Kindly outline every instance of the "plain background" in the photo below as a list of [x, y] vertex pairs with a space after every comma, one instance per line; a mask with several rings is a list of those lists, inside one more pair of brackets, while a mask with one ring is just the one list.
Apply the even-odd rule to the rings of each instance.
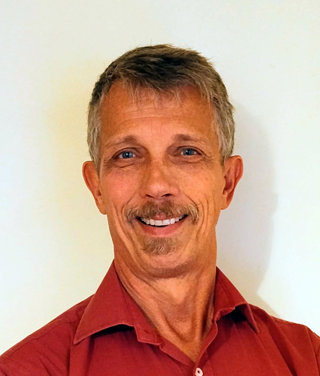
[[99, 75], [111, 61], [127, 50], [145, 44], [168, 43], [197, 49], [211, 60], [225, 81], [236, 110], [235, 117], [237, 125], [236, 151], [244, 157], [245, 173], [231, 207], [222, 214], [218, 230], [219, 249], [218, 264], [249, 301], [282, 318], [307, 324], [316, 332], [320, 333], [320, 257], [319, 204], [320, 182], [320, 111], [320, 5], [319, 0], [224, 0], [121, 0], [76, 0], [1, 0], [0, 23], [1, 52], [0, 119], [1, 123], [0, 202], [1, 249], [0, 280], [0, 353], [97, 289], [112, 259], [112, 245], [108, 235], [106, 219], [99, 214], [82, 180], [81, 165], [88, 157], [86, 142], [86, 125], [87, 105], [94, 83]]

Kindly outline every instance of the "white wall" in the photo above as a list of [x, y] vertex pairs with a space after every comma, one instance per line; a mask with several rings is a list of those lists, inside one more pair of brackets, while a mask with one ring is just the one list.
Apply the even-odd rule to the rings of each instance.
[[107, 234], [107, 222], [98, 212], [82, 181], [80, 164], [88, 158], [85, 140], [87, 103], [96, 78], [112, 60], [125, 51], [138, 45], [167, 42], [197, 49], [212, 60], [224, 79], [236, 108], [237, 140], [236, 152], [244, 155], [245, 174], [233, 204], [222, 216], [219, 228], [220, 253], [218, 263], [250, 301], [286, 319], [305, 323], [320, 333], [319, 272], [320, 230], [319, 200], [320, 184], [320, 127], [320, 52], [320, 4], [318, 0], [226, 0], [162, 0], [85, 1], [81, 0], [1, 0], [1, 64], [0, 68], [1, 84], [0, 119], [1, 123], [0, 202], [1, 230], [0, 353], [72, 305], [94, 292], [112, 259], [112, 246]]

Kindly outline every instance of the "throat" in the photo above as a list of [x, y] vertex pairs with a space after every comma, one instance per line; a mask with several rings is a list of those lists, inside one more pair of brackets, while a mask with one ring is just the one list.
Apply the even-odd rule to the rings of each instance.
[[170, 284], [171, 293], [162, 291], [150, 299], [143, 302], [139, 299], [138, 303], [161, 337], [167, 340], [178, 348], [194, 362], [196, 361], [202, 349], [205, 340], [211, 328], [214, 311], [213, 302], [213, 283], [207, 284], [207, 289], [198, 288], [196, 283], [194, 284], [196, 288], [193, 290], [182, 285], [181, 281], [176, 281], [176, 287], [172, 280]]
[[182, 273], [178, 273], [174, 269], [174, 274], [161, 276], [150, 274], [150, 272], [142, 278], [135, 273], [131, 272], [125, 263], [118, 264], [117, 258], [115, 258], [117, 271], [122, 284], [160, 336], [167, 340], [178, 348], [189, 357], [192, 361], [196, 361], [202, 349], [203, 343], [211, 328], [214, 311], [214, 292], [216, 272], [215, 263], [204, 262], [200, 265], [193, 264], [193, 268], [189, 267]]
[[178, 348], [194, 362], [197, 360], [200, 354], [203, 347], [204, 342], [211, 328], [212, 324], [212, 318], [200, 324], [199, 322], [186, 322], [180, 321], [176, 322], [174, 328], [171, 324], [169, 327], [163, 328], [159, 330], [159, 334], [164, 338], [173, 344]]

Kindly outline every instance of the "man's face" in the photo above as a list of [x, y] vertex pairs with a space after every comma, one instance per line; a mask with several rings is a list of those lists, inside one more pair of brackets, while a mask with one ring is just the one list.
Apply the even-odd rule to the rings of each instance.
[[209, 263], [215, 264], [216, 250], [215, 227], [221, 209], [226, 208], [231, 200], [234, 188], [241, 175], [242, 169], [241, 159], [237, 157], [230, 158], [224, 166], [222, 165], [211, 106], [202, 98], [196, 89], [189, 87], [182, 88], [178, 98], [168, 94], [156, 95], [148, 89], [142, 89], [138, 98], [134, 100], [127, 89], [118, 83], [113, 86], [102, 104], [101, 113], [101, 126], [100, 167], [97, 174], [91, 162], [84, 164], [84, 175], [87, 183], [95, 198], [98, 208], [103, 214], [107, 214], [111, 235], [113, 240], [116, 266], [129, 268], [134, 273], [151, 274], [157, 276], [177, 275], [195, 267], [205, 266]]

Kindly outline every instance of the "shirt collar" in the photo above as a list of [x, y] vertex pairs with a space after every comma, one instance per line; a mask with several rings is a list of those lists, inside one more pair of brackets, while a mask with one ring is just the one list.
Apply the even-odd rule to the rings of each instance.
[[217, 322], [220, 318], [236, 310], [240, 311], [251, 326], [256, 332], [260, 332], [259, 331], [256, 321], [255, 321], [251, 307], [248, 303], [236, 288], [220, 269], [216, 267], [216, 279], [214, 299], [214, 316], [213, 320]]
[[[88, 337], [103, 330], [120, 325], [130, 326], [135, 329], [137, 337], [140, 342], [144, 342], [152, 344], [160, 344], [161, 340], [140, 309], [123, 287], [117, 275], [114, 264], [112, 263], [109, 270], [95, 294], [91, 298], [83, 314], [76, 331], [74, 339], [74, 345]], [[217, 267], [214, 299], [214, 316], [213, 320], [217, 322], [220, 318], [228, 314], [238, 308], [255, 331], [259, 331], [257, 325], [253, 316], [251, 308], [239, 292], [222, 272]]]
[[137, 338], [140, 342], [144, 342], [152, 344], [160, 344], [161, 340], [143, 313], [124, 288], [119, 279], [113, 262], [97, 291], [91, 298], [84, 312], [77, 328], [73, 342], [76, 344], [88, 337], [103, 330], [120, 325], [130, 326], [135, 329]]

